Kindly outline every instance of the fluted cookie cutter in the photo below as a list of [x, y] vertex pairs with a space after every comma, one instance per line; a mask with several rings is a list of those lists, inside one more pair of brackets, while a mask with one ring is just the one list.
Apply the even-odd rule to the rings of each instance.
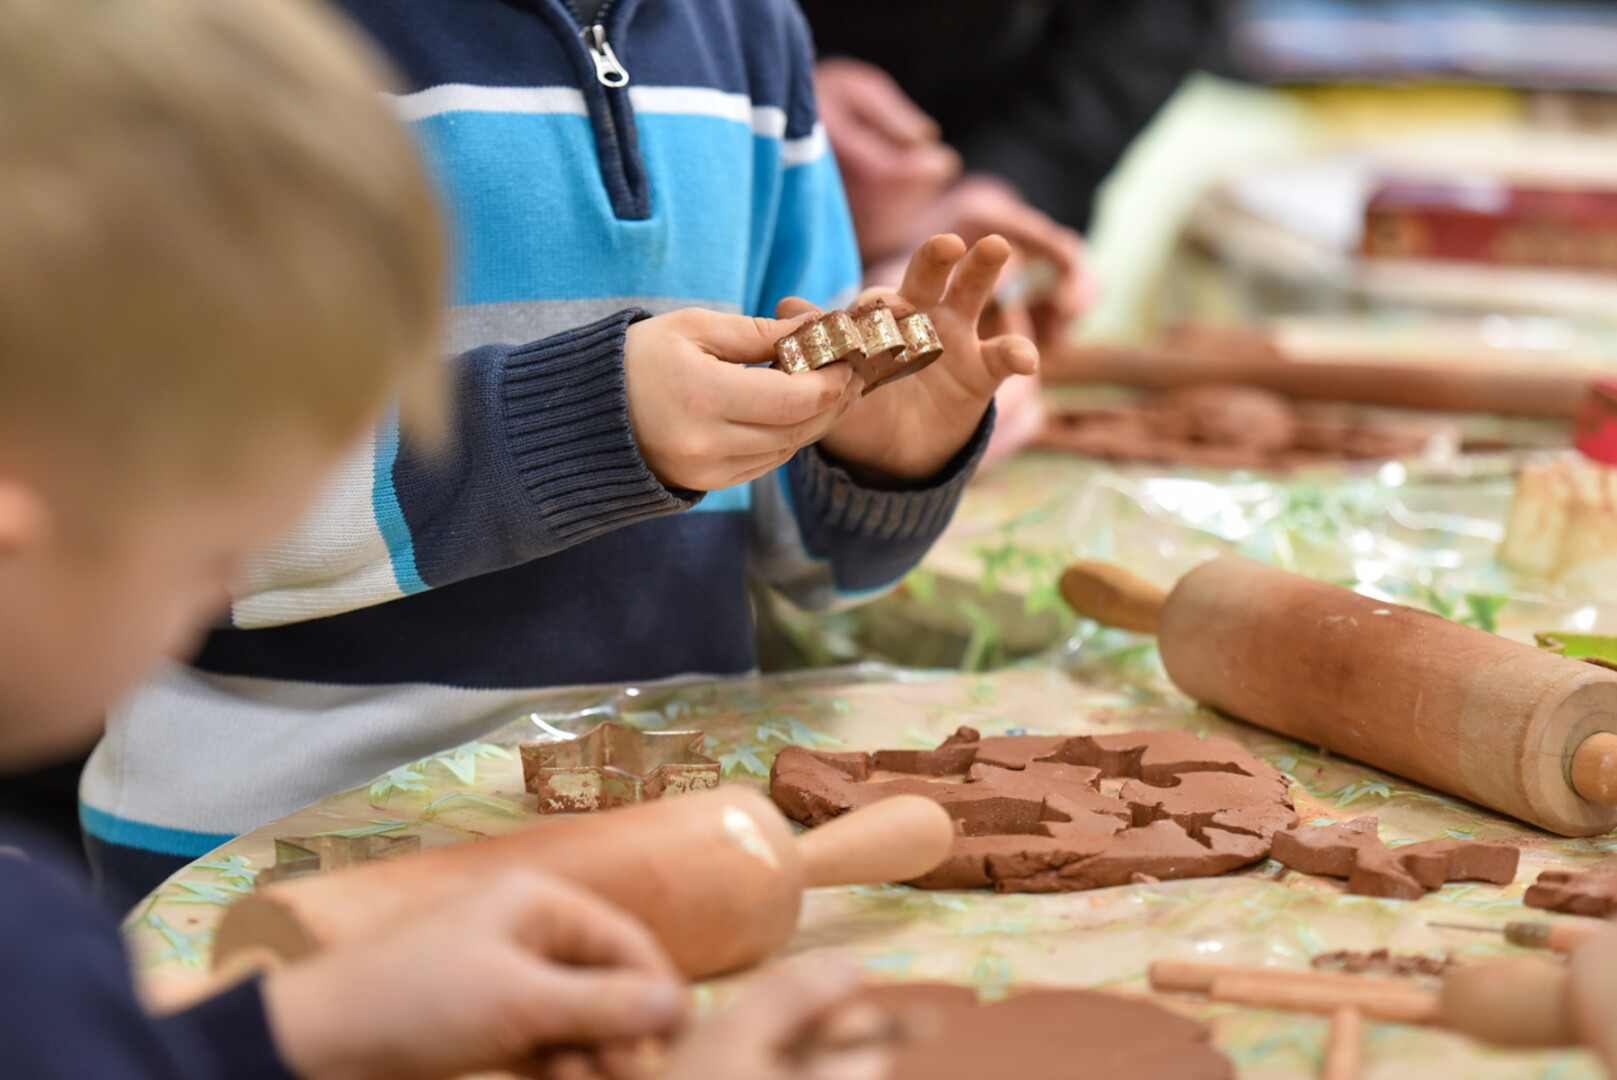
[[414, 835], [398, 836], [373, 834], [357, 836], [327, 835], [275, 838], [276, 864], [259, 872], [254, 881], [258, 887], [276, 881], [416, 853], [420, 848], [420, 838]]
[[774, 368], [792, 374], [811, 371], [846, 359], [864, 381], [864, 394], [898, 378], [918, 372], [936, 360], [944, 350], [930, 317], [904, 302], [883, 299], [854, 309], [828, 312], [777, 341]]
[[721, 776], [719, 762], [702, 754], [705, 737], [699, 730], [649, 732], [624, 724], [606, 720], [582, 736], [569, 741], [525, 744], [520, 747], [526, 789], [537, 796], [539, 813], [569, 813], [595, 811], [659, 798], [668, 795], [717, 787]]

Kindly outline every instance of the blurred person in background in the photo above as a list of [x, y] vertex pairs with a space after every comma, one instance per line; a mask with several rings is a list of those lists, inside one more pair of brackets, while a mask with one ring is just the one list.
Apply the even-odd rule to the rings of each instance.
[[[1085, 264], [1081, 233], [1090, 223], [1096, 191], [1132, 141], [1191, 71], [1216, 22], [1217, 0], [856, 0], [799, 0], [812, 25], [820, 58], [814, 77], [819, 108], [848, 192], [868, 284], [897, 284], [907, 254], [933, 233], [956, 232], [969, 242], [997, 232], [1018, 248], [984, 332], [1027, 334], [1048, 354], [1065, 343], [1099, 291]], [[998, 397], [999, 421], [988, 459], [1007, 456], [1036, 438], [1043, 419], [1035, 379], [1017, 377], [1003, 386]]]

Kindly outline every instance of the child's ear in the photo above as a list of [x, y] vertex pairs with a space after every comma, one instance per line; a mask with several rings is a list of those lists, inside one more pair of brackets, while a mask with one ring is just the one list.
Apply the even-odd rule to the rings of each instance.
[[17, 553], [39, 542], [47, 533], [49, 525], [49, 513], [46, 503], [34, 486], [16, 477], [0, 472], [0, 558]]

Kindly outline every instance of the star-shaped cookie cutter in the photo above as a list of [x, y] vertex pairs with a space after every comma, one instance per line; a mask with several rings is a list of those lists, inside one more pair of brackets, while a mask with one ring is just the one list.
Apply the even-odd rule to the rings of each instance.
[[646, 732], [625, 724], [606, 720], [584, 735], [570, 741], [525, 744], [520, 747], [525, 787], [537, 796], [539, 813], [570, 813], [594, 811], [719, 786], [720, 764], [702, 753], [706, 735], [697, 730]]
[[259, 872], [254, 882], [260, 886], [288, 878], [337, 869], [417, 852], [420, 848], [420, 837], [415, 835], [397, 836], [373, 834], [360, 836], [325, 835], [275, 838], [276, 864]]

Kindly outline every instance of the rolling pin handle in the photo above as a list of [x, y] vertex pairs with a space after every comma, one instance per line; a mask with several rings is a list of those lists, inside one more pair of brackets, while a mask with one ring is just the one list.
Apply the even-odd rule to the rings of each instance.
[[1059, 586], [1062, 596], [1077, 614], [1108, 626], [1148, 634], [1157, 634], [1167, 594], [1163, 589], [1132, 572], [1114, 564], [1087, 560], [1074, 563], [1063, 574]]
[[796, 842], [808, 887], [851, 885], [909, 881], [933, 871], [948, 857], [955, 838], [954, 820], [940, 803], [920, 795], [906, 794], [891, 796], [838, 817], [801, 835]]
[[1600, 732], [1586, 738], [1575, 751], [1571, 765], [1571, 780], [1574, 790], [1587, 801], [1606, 807], [1617, 807], [1617, 734]]

